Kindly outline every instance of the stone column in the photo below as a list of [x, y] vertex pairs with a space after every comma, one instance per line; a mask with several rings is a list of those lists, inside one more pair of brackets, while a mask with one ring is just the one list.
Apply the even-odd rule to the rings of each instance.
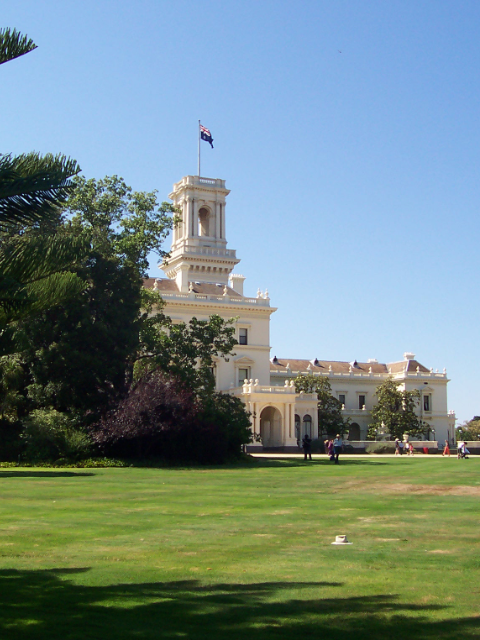
[[186, 203], [183, 210], [182, 239], [186, 240], [189, 234], [189, 230], [191, 229], [192, 221], [192, 201], [190, 197], [186, 197]]
[[192, 237], [196, 237], [198, 234], [198, 217], [197, 204], [193, 198], [192, 203], [193, 212], [192, 216], [193, 220], [192, 221], [192, 226], [191, 233]]
[[282, 440], [283, 440], [282, 444], [284, 446], [288, 444], [289, 435], [290, 419], [289, 407], [288, 403], [283, 403], [283, 414], [284, 432]]
[[220, 238], [220, 231], [221, 227], [220, 218], [220, 212], [221, 208], [218, 202], [215, 202], [215, 236], [217, 239]]
[[220, 212], [221, 230], [221, 234], [220, 232], [221, 239], [226, 239], [225, 218], [225, 204], [220, 203]]

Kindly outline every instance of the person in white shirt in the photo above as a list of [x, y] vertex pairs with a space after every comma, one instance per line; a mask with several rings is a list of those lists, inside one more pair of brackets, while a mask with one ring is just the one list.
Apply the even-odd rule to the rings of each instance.
[[340, 435], [341, 434], [337, 434], [335, 439], [334, 440], [333, 444], [334, 448], [334, 458], [335, 464], [339, 464], [339, 454], [341, 453], [343, 445], [343, 441]]

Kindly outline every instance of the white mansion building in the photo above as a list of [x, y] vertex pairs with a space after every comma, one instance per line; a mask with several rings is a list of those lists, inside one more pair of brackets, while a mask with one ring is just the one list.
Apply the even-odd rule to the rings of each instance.
[[174, 185], [170, 197], [180, 213], [181, 221], [174, 229], [170, 258], [160, 266], [168, 278], [162, 279], [148, 278], [145, 285], [158, 291], [166, 302], [164, 312], [174, 320], [187, 322], [194, 316], [201, 320], [215, 313], [227, 320], [235, 316], [238, 345], [229, 361], [218, 359], [215, 368], [217, 390], [233, 393], [242, 399], [251, 413], [252, 432], [261, 435], [262, 447], [297, 447], [297, 439], [307, 432], [314, 438], [319, 435], [316, 394], [295, 393], [292, 378], [305, 373], [328, 377], [334, 394], [344, 406], [344, 414], [352, 419], [348, 440], [365, 440], [376, 387], [389, 376], [400, 382], [403, 389], [418, 389], [421, 393], [420, 411], [422, 417], [431, 427], [433, 438], [441, 441], [454, 438], [455, 415], [447, 409], [447, 375], [421, 365], [412, 353], [405, 353], [402, 361], [386, 364], [371, 359], [365, 363], [328, 361], [270, 357], [270, 316], [276, 309], [270, 306], [269, 293], [258, 290], [256, 297], [246, 297], [243, 290], [245, 277], [231, 272], [239, 262], [235, 250], [227, 249], [226, 230], [226, 197], [229, 193], [224, 180], [187, 176]]

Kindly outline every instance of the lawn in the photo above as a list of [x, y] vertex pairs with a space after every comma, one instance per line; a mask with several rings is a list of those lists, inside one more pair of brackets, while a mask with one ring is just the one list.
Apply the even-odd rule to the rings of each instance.
[[[201, 469], [157, 469], [123, 468], [80, 470], [14, 468], [0, 470], [0, 640], [107, 640], [168, 638], [250, 640], [309, 638], [342, 639], [471, 638], [480, 636], [480, 458], [461, 461], [433, 456], [393, 458], [379, 457], [345, 458], [338, 467], [320, 458], [308, 464], [298, 459], [263, 459], [227, 468]], [[352, 546], [331, 546], [337, 534], [347, 534]]]

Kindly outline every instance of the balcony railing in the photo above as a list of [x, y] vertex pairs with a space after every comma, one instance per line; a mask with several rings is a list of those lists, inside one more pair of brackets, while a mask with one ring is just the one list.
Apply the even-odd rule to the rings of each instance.
[[204, 247], [186, 246], [181, 248], [181, 253], [193, 254], [205, 256], [218, 256], [223, 257], [236, 258], [236, 250], [231, 250], [222, 248], [214, 247]]
[[238, 298], [225, 295], [202, 294], [193, 292], [185, 293], [178, 293], [160, 292], [163, 299], [168, 300], [188, 300], [204, 302], [212, 302], [238, 306], [250, 306], [252, 305], [266, 307], [270, 307], [270, 300], [263, 298]]
[[225, 189], [225, 180], [219, 179], [212, 179], [203, 177], [195, 176], [185, 176], [182, 180], [174, 184], [174, 189], [175, 191], [181, 187], [181, 186], [194, 185], [211, 186], [217, 188], [221, 188]]

